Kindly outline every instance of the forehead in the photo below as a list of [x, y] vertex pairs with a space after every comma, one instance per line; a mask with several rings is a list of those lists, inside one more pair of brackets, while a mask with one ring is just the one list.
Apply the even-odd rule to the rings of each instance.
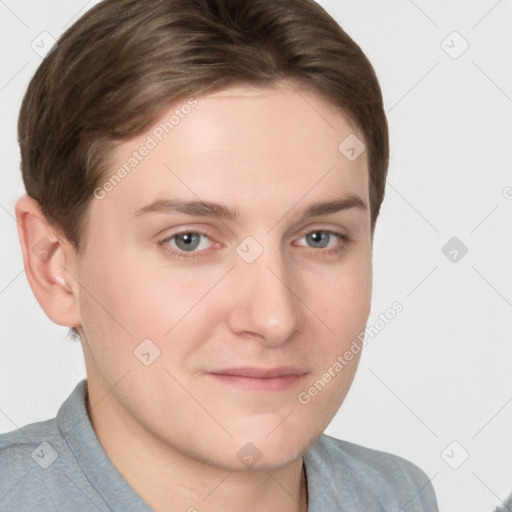
[[253, 204], [265, 209], [298, 203], [306, 194], [311, 200], [328, 196], [338, 197], [344, 192], [358, 194], [367, 203], [368, 183], [367, 156], [364, 150], [357, 159], [347, 158], [345, 141], [355, 137], [362, 144], [363, 136], [353, 125], [347, 115], [316, 93], [286, 83], [273, 88], [239, 85], [173, 104], [145, 133], [118, 145], [114, 152], [112, 163], [103, 183], [116, 173], [122, 175], [121, 179], [115, 179], [100, 207], [134, 212], [145, 204], [168, 196], [199, 200], [222, 200], [241, 210]]

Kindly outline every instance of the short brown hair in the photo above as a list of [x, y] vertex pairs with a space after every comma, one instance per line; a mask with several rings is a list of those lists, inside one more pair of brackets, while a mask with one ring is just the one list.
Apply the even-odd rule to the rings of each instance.
[[108, 157], [115, 143], [143, 133], [173, 103], [186, 97], [224, 88], [237, 83], [271, 86], [276, 81], [285, 79], [312, 90], [343, 110], [364, 136], [369, 165], [369, 190], [372, 232], [383, 200], [389, 156], [388, 130], [379, 83], [370, 63], [360, 48], [324, 9], [312, 0], [105, 0], [90, 10], [63, 34], [56, 47], [43, 61], [31, 81], [22, 104], [18, 126], [22, 173], [27, 194], [36, 200], [48, 221], [60, 230], [79, 253], [84, 243], [83, 235], [87, 209], [95, 189], [108, 171]]

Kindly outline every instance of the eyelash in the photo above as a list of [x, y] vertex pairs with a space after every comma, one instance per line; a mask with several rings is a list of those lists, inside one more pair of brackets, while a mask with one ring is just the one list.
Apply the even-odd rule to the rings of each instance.
[[[189, 252], [177, 250], [167, 245], [174, 237], [185, 234], [204, 236], [211, 239], [207, 233], [201, 231], [189, 230], [184, 230], [173, 234], [158, 242], [158, 244], [164, 251], [172, 256], [176, 256], [182, 258], [192, 259], [200, 257], [207, 257], [209, 252], [213, 249], [208, 249], [200, 251]], [[302, 238], [312, 233], [325, 233], [337, 236], [340, 241], [336, 247], [328, 249], [317, 249], [310, 247], [311, 250], [318, 252], [327, 257], [333, 255], [340, 253], [352, 242], [352, 238], [345, 234], [336, 231], [323, 229], [314, 229], [303, 234], [300, 238]]]

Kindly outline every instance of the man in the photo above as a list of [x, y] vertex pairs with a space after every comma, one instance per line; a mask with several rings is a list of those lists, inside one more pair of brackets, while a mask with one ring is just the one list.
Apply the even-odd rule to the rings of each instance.
[[33, 77], [22, 106], [18, 127], [26, 194], [17, 202], [16, 213], [27, 276], [35, 296], [51, 320], [71, 328], [81, 339], [87, 374], [53, 419], [0, 436], [1, 510], [252, 510], [256, 511], [437, 510], [434, 492], [426, 474], [401, 458], [331, 438], [322, 434], [344, 401], [357, 368], [371, 300], [373, 234], [383, 196], [388, 162], [388, 132], [378, 80], [362, 51], [321, 7], [309, 0], [148, 0], [106, 0], [89, 11], [66, 32]]

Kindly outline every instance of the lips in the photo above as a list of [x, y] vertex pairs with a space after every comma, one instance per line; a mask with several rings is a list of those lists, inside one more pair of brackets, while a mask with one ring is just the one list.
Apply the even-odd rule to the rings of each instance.
[[206, 374], [220, 383], [238, 387], [246, 390], [259, 391], [283, 391], [292, 387], [302, 380], [308, 372], [300, 368], [291, 366], [284, 366], [280, 367], [269, 368], [247, 367], [232, 368], [212, 371]]
[[271, 368], [243, 367], [212, 371], [207, 373], [219, 375], [226, 375], [256, 378], [271, 378], [287, 376], [299, 376], [308, 373], [304, 370], [290, 366], [285, 366], [281, 367]]

